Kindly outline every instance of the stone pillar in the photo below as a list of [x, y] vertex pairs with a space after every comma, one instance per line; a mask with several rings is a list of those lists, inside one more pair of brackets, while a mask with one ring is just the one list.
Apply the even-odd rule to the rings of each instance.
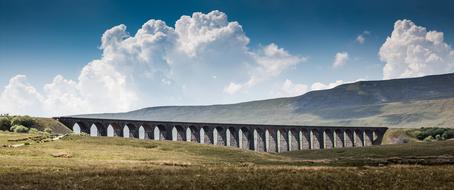
[[311, 129], [311, 139], [312, 139], [311, 144], [311, 146], [312, 144], [311, 149], [319, 149], [323, 148], [323, 133], [320, 133], [319, 129]]
[[232, 127], [230, 127], [229, 130], [230, 136], [229, 134], [230, 138], [228, 139], [230, 139], [229, 144], [230, 142], [230, 146], [235, 147], [239, 147], [238, 138], [238, 130]]
[[363, 136], [364, 134], [362, 130], [360, 129], [355, 129], [354, 134], [355, 138], [354, 139], [354, 146], [357, 147], [362, 147], [364, 146], [363, 142], [364, 144], [364, 136]]
[[340, 129], [336, 129], [335, 132], [335, 148], [342, 148], [346, 145], [344, 143], [345, 141], [344, 134], [344, 130]]
[[300, 147], [300, 142], [299, 131], [301, 130], [295, 129], [290, 129], [289, 132], [289, 146], [290, 144], [289, 149], [290, 151], [294, 150], [298, 150], [302, 149]]
[[344, 131], [344, 137], [345, 147], [353, 147], [354, 145], [354, 130], [348, 129]]
[[265, 133], [264, 131], [265, 135], [265, 150], [266, 152], [270, 152], [270, 143], [269, 145], [270, 141], [270, 135], [268, 129], [264, 129]]
[[225, 146], [226, 144], [226, 130], [223, 130], [225, 129], [221, 127], [217, 127], [216, 129], [215, 127], [217, 135], [216, 136], [216, 141], [215, 141], [217, 145], [220, 145]]
[[205, 126], [203, 127], [204, 131], [204, 144], [213, 144], [213, 129], [207, 126]]
[[324, 132], [324, 148], [327, 149], [332, 149], [334, 146], [334, 140], [333, 131], [330, 129], [325, 129]]
[[280, 145], [279, 148], [279, 152], [284, 152], [288, 151], [289, 144], [288, 137], [288, 130], [286, 129], [280, 129], [278, 130], [280, 135], [278, 136], [280, 137], [279, 140]]
[[269, 144], [268, 148], [269, 146], [268, 152], [278, 152], [278, 143], [279, 145], [277, 138], [278, 138], [277, 131], [275, 128], [269, 128], [265, 130], [267, 130], [268, 131], [269, 135]]
[[252, 137], [251, 133], [247, 128], [243, 127], [244, 128], [239, 129], [239, 137], [240, 147], [244, 149], [249, 150], [251, 149], [250, 144], [252, 141], [252, 139], [249, 139]]
[[256, 148], [254, 149], [260, 152], [265, 152], [266, 150], [266, 135], [264, 130], [260, 128], [256, 128], [255, 130], [254, 128], [254, 138], [256, 141], [254, 142], [256, 142], [254, 147]]
[[301, 133], [301, 149], [311, 149], [311, 141], [312, 143], [311, 138], [310, 131], [309, 131], [306, 129], [302, 129], [300, 133]]
[[195, 142], [200, 143], [200, 128], [199, 130], [196, 126], [190, 125], [188, 128], [190, 132], [190, 138], [188, 140], [192, 142]]

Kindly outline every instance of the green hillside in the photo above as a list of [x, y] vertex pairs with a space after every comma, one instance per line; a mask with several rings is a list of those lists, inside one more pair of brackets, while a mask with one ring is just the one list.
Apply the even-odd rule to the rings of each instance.
[[235, 104], [203, 106], [178, 106], [152, 107], [124, 113], [114, 113], [79, 115], [83, 117], [91, 117], [125, 119], [150, 120], [208, 122], [233, 123], [285, 124], [310, 125], [372, 126], [398, 128], [441, 127], [454, 127], [454, 84], [454, 74], [445, 74], [415, 78], [378, 81], [364, 81], [341, 85], [330, 90], [313, 91], [297, 97], [284, 98], [247, 102]]

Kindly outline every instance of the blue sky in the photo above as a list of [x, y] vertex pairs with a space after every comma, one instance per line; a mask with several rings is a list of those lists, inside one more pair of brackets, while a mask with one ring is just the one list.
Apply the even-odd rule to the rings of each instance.
[[[124, 111], [141, 107], [160, 105], [182, 105], [228, 103], [258, 99], [297, 95], [308, 91], [331, 87], [336, 84], [359, 80], [374, 80], [393, 78], [408, 77], [451, 72], [452, 58], [450, 47], [440, 50], [432, 45], [428, 49], [441, 57], [444, 64], [433, 66], [434, 69], [417, 69], [409, 63], [401, 62], [388, 54], [393, 52], [400, 51], [397, 38], [389, 44], [381, 57], [379, 53], [387, 38], [395, 28], [396, 21], [406, 19], [416, 26], [443, 33], [442, 43], [450, 46], [454, 40], [452, 1], [278, 1], [101, 1], [18, 1], [0, 0], [0, 87], [12, 86], [10, 80], [20, 74], [27, 78], [15, 81], [30, 94], [29, 88], [34, 88], [36, 93], [32, 92], [30, 96], [38, 96], [38, 103], [12, 99], [3, 88], [1, 101], [9, 102], [11, 106], [0, 110], [6, 112], [44, 115], [86, 112], [113, 111]], [[45, 85], [51, 83], [57, 75], [80, 85], [81, 70], [94, 60], [102, 59], [101, 37], [106, 30], [121, 24], [127, 26], [128, 33], [132, 36], [150, 19], [162, 20], [170, 27], [175, 28], [175, 23], [183, 15], [191, 16], [195, 12], [207, 14], [216, 9], [226, 16], [228, 22], [238, 22], [242, 29], [240, 36], [245, 36], [249, 39], [248, 43], [239, 46], [249, 49], [239, 53], [246, 58], [217, 57], [221, 60], [217, 66], [185, 66], [184, 69], [198, 69], [186, 78], [169, 76], [183, 69], [170, 66], [166, 71], [152, 72], [150, 81], [139, 78], [126, 79], [128, 89], [135, 92], [132, 96], [139, 100], [135, 102], [124, 102], [123, 106], [104, 109], [74, 109], [51, 112], [52, 106], [41, 102], [58, 101], [64, 100], [48, 100], [52, 95], [44, 89]], [[241, 67], [230, 62], [246, 62], [248, 70], [245, 74], [231, 77], [224, 76], [223, 69], [238, 73], [233, 67]], [[266, 49], [273, 51], [271, 44], [276, 45], [275, 52], [286, 53], [288, 57], [272, 57], [266, 54]], [[403, 65], [411, 69], [395, 70], [384, 73], [384, 66], [389, 63], [392, 69], [399, 65]], [[221, 82], [210, 82], [206, 85], [195, 85], [208, 80], [198, 75], [208, 75]], [[337, 52], [348, 56], [339, 59], [340, 66], [333, 66]], [[279, 69], [264, 66], [265, 62], [282, 63]], [[46, 108], [38, 113], [30, 111], [30, 105]], [[431, 67], [432, 62], [421, 62], [417, 68]], [[194, 58], [194, 61], [207, 60], [217, 62], [214, 58]], [[152, 60], [146, 68], [158, 67]], [[220, 93], [196, 93], [195, 91], [215, 91]], [[249, 59], [263, 60], [257, 62], [257, 68]], [[173, 87], [163, 87], [162, 83], [167, 84], [169, 80]], [[228, 51], [216, 46], [213, 51]], [[253, 77], [260, 78], [259, 82], [250, 82]], [[143, 88], [157, 89], [160, 95], [149, 90]], [[86, 104], [84, 97], [75, 97]], [[361, 44], [357, 39], [360, 35], [364, 40]], [[193, 85], [181, 81], [194, 81]], [[130, 74], [119, 72], [128, 78]], [[37, 98], [24, 96], [26, 100]], [[13, 108], [23, 104], [21, 109]], [[73, 90], [56, 90], [68, 92]], [[244, 56], [253, 53], [252, 57]], [[73, 93], [83, 93], [77, 90]]]

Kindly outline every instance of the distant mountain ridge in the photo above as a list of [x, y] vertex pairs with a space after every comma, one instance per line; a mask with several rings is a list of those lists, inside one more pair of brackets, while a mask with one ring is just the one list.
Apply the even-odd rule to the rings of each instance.
[[398, 127], [454, 127], [454, 74], [444, 74], [413, 78], [398, 79], [375, 81], [362, 81], [348, 84], [344, 84], [328, 90], [312, 91], [302, 95], [294, 97], [263, 100], [233, 104], [200, 106], [169, 106], [145, 108], [125, 113], [114, 113], [79, 115], [74, 117], [90, 117], [124, 119], [205, 122], [236, 123], [285, 124], [310, 125], [348, 125]]

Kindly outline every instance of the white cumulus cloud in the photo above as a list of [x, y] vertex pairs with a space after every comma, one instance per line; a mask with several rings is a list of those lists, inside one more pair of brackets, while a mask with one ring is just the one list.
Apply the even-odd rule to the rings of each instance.
[[280, 90], [278, 94], [278, 96], [296, 96], [301, 95], [309, 91], [309, 87], [305, 84], [301, 83], [302, 84], [293, 83], [291, 80], [287, 79], [286, 79], [284, 83], [282, 85]]
[[[12, 78], [7, 86], [1, 91], [0, 104], [0, 113], [28, 114], [52, 116], [59, 115], [98, 112], [113, 112], [126, 111], [147, 106], [183, 104], [181, 103], [201, 104], [220, 103], [243, 90], [257, 87], [256, 94], [267, 94], [265, 81], [273, 77], [277, 77], [294, 65], [304, 61], [304, 57], [293, 55], [284, 49], [273, 43], [257, 48], [249, 47], [249, 39], [238, 22], [228, 20], [227, 15], [219, 11], [213, 11], [206, 14], [198, 12], [194, 13], [190, 16], [182, 16], [176, 23], [174, 27], [167, 25], [164, 21], [152, 19], [146, 22], [134, 33], [128, 32], [126, 26], [122, 24], [106, 30], [102, 36], [100, 48], [103, 56], [90, 62], [83, 67], [77, 79], [68, 79], [63, 76], [59, 75], [41, 88], [36, 88], [27, 82], [26, 76], [18, 75]], [[254, 93], [250, 95], [243, 100], [254, 97]]]
[[411, 77], [415, 77], [434, 74], [440, 74], [454, 71], [454, 52], [448, 44], [444, 42], [443, 33], [435, 31], [427, 31], [426, 27], [418, 26], [410, 20], [397, 20], [394, 25], [394, 29], [380, 49], [379, 54], [380, 59], [385, 63], [383, 70], [383, 78], [385, 79]]
[[325, 84], [320, 82], [316, 82], [311, 85], [311, 90], [321, 90], [330, 89], [342, 84], [347, 83], [342, 80], [337, 80], [337, 81], [330, 83]]
[[346, 52], [340, 52], [336, 53], [333, 64], [333, 68], [337, 68], [342, 66], [346, 64], [349, 59], [349, 54]]
[[357, 36], [355, 41], [360, 44], [364, 44], [366, 40], [366, 36], [367, 36], [371, 33], [368, 31], [364, 31], [359, 35]]

